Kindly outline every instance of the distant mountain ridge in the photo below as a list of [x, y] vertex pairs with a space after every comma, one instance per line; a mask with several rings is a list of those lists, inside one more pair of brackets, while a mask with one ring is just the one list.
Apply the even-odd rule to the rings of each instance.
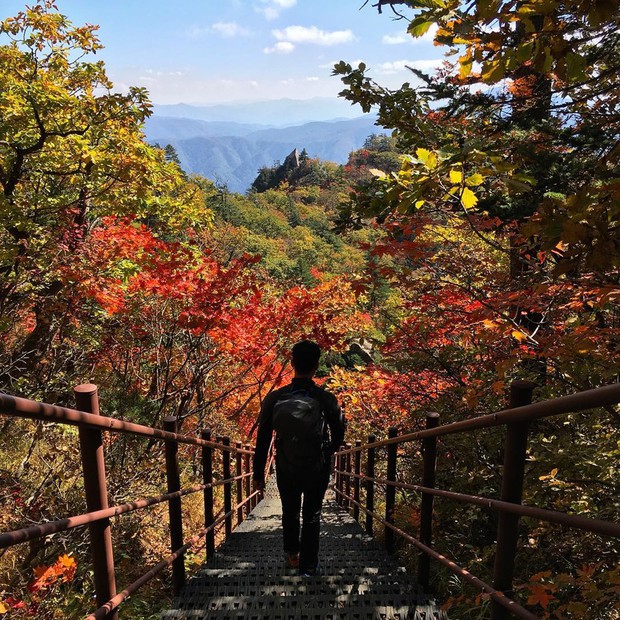
[[245, 124], [255, 124], [273, 126], [283, 126], [304, 124], [308, 122], [352, 119], [360, 116], [360, 109], [342, 99], [317, 97], [303, 100], [287, 99], [208, 105], [191, 105], [182, 103], [170, 105], [154, 105], [153, 111], [156, 116], [176, 117], [213, 122], [231, 122]]
[[[171, 144], [176, 149], [184, 169], [189, 173], [199, 174], [215, 181], [226, 184], [231, 191], [242, 193], [249, 188], [261, 167], [273, 165], [275, 161], [282, 161], [295, 148], [306, 149], [309, 156], [339, 163], [345, 163], [350, 152], [360, 148], [369, 134], [385, 132], [375, 125], [376, 116], [370, 115], [344, 120], [317, 121], [291, 126], [270, 127], [256, 123], [245, 123], [221, 120], [207, 120], [195, 118], [162, 116], [159, 112], [163, 107], [169, 111], [170, 106], [158, 106], [156, 113], [145, 123], [145, 132], [148, 142], [162, 145]], [[183, 110], [194, 107], [184, 105], [176, 109]]]

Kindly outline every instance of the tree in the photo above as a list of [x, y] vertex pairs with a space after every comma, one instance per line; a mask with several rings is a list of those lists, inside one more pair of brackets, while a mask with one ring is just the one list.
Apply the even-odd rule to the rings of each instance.
[[[375, 179], [356, 195], [348, 220], [358, 225], [372, 216], [389, 236], [373, 247], [373, 254], [394, 259], [384, 274], [403, 295], [397, 307], [379, 309], [388, 334], [383, 365], [404, 374], [411, 393], [413, 416], [422, 413], [424, 390], [434, 396], [433, 408], [445, 411], [444, 421], [470, 415], [473, 407], [497, 408], [507, 380], [517, 377], [536, 379], [540, 395], [556, 395], [617, 380], [618, 333], [618, 268], [620, 260], [618, 165], [620, 54], [617, 20], [618, 2], [492, 1], [412, 0], [408, 2], [377, 2], [378, 9], [389, 5], [408, 22], [411, 36], [420, 36], [437, 24], [436, 42], [458, 58], [431, 76], [412, 71], [419, 84], [390, 91], [368, 77], [365, 65], [336, 64], [334, 71], [346, 84], [342, 95], [367, 110], [376, 105], [380, 124], [392, 130], [405, 154], [399, 171]], [[617, 438], [618, 411], [609, 407], [595, 439], [584, 422], [573, 418], [568, 425], [549, 423], [531, 438], [532, 475], [546, 482], [563, 470], [562, 494], [552, 496], [560, 510], [579, 495], [584, 513], [615, 512], [608, 502], [603, 509], [597, 492], [576, 481], [596, 478], [611, 483], [604, 472]], [[446, 483], [462, 480], [460, 489], [474, 493], [497, 486], [492, 456], [500, 447], [487, 439], [477, 440], [473, 457], [471, 445], [457, 445], [446, 454], [449, 472]], [[533, 546], [521, 548], [530, 568], [548, 568], [549, 556], [538, 551], [538, 545], [568, 560], [553, 563], [553, 573], [570, 573], [569, 567], [609, 553], [606, 543], [587, 545], [585, 535], [559, 541], [548, 528], [539, 529]], [[484, 515], [476, 515], [477, 560], [450, 530], [471, 527], [473, 517], [467, 510], [452, 512], [437, 514], [447, 549], [456, 544], [463, 556], [484, 565], [488, 561], [493, 529]], [[562, 590], [560, 574], [543, 587], [538, 574], [522, 587], [532, 593], [526, 600], [547, 614], [572, 613], [570, 593], [551, 601], [546, 595]], [[591, 614], [607, 617], [608, 589], [599, 604], [592, 601], [583, 606]], [[597, 584], [610, 583], [614, 569], [604, 561], [597, 566]], [[532, 503], [549, 500], [548, 489], [530, 491]], [[583, 590], [571, 599], [582, 604], [588, 598]], [[570, 459], [562, 457], [569, 444]]]
[[[87, 62], [84, 58], [101, 48], [93, 26], [74, 27], [46, 0], [1, 23], [1, 32], [10, 42], [0, 47], [0, 79], [2, 86], [0, 125], [0, 209], [2, 213], [0, 272], [0, 313], [5, 355], [2, 383], [6, 385], [34, 370], [55, 334], [67, 327], [71, 311], [68, 301], [72, 284], [62, 273], [68, 258], [80, 252], [96, 219], [111, 213], [153, 218], [162, 229], [181, 230], [184, 225], [208, 223], [199, 188], [185, 180], [174, 163], [167, 163], [159, 150], [147, 146], [142, 139], [141, 124], [150, 112], [146, 90], [132, 87], [127, 95], [114, 94], [102, 62]], [[26, 321], [29, 329], [15, 327]]]

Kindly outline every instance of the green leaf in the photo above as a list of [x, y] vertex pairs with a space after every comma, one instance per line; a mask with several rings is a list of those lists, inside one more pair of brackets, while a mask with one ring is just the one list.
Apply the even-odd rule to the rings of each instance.
[[586, 59], [579, 54], [569, 52], [565, 57], [567, 76], [568, 81], [577, 81], [582, 80], [587, 76], [585, 71], [587, 63]]
[[554, 59], [550, 48], [545, 46], [544, 51], [544, 60], [542, 64], [542, 71], [546, 73], [550, 72], [553, 65], [553, 61]]
[[481, 174], [477, 173], [475, 173], [466, 178], [466, 184], [471, 187], [475, 187], [480, 185], [484, 182], [484, 178]]
[[489, 18], [495, 18], [499, 10], [500, 0], [478, 0], [477, 6], [477, 10], [480, 17], [485, 20]]
[[533, 50], [534, 50], [534, 46], [532, 42], [526, 42], [519, 45], [516, 50], [516, 57], [521, 63], [531, 58]]
[[424, 35], [430, 28], [435, 22], [427, 20], [425, 16], [418, 16], [411, 22], [407, 30], [409, 34], [415, 37], [419, 37]]

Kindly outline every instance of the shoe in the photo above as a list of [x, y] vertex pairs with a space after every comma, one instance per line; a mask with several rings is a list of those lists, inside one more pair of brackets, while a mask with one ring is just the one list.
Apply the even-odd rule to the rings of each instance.
[[299, 562], [300, 556], [299, 552], [293, 553], [285, 552], [285, 561], [288, 568], [297, 569], [299, 568]]
[[299, 573], [301, 577], [311, 578], [312, 577], [320, 576], [322, 573], [320, 565], [315, 566], [317, 567], [305, 569], [300, 569]]

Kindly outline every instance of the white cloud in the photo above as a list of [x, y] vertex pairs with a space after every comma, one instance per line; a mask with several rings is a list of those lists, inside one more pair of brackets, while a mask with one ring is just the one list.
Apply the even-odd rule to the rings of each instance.
[[305, 81], [310, 82], [314, 82], [319, 81], [319, 77], [315, 76], [310, 76], [305, 78]]
[[407, 33], [397, 33], [393, 35], [384, 35], [382, 38], [382, 43], [388, 45], [395, 45], [409, 43], [407, 44], [417, 45], [421, 43], [433, 43], [436, 34], [438, 29], [438, 24], [433, 24], [425, 34], [420, 37], [413, 37]]
[[283, 10], [296, 6], [297, 0], [260, 0], [260, 5], [254, 7], [255, 11], [261, 13], [268, 21], [272, 21], [278, 18]]
[[291, 42], [285, 41], [281, 41], [276, 43], [273, 47], [264, 48], [264, 53], [269, 54], [275, 53], [278, 54], [288, 54], [294, 51], [295, 47]]
[[290, 26], [280, 30], [273, 30], [271, 34], [279, 41], [288, 41], [294, 43], [310, 43], [325, 46], [330, 46], [356, 40], [351, 30], [327, 31], [322, 30], [314, 26], [307, 27], [303, 26]]
[[[150, 77], [147, 79], [152, 79], [152, 76], [160, 77], [165, 76], [181, 76], [185, 75], [185, 71], [178, 71], [164, 72], [159, 70], [147, 69], [146, 68], [145, 73]], [[146, 79], [148, 78], [143, 78]]]
[[249, 34], [249, 31], [241, 26], [235, 22], [217, 22], [212, 25], [211, 29], [218, 34], [226, 38], [233, 38], [239, 36], [245, 36]]
[[412, 39], [408, 35], [400, 33], [402, 34], [390, 35], [384, 35], [382, 39], [383, 44], [393, 45], [405, 43], [410, 41]]
[[382, 75], [391, 75], [409, 70], [409, 67], [424, 71], [431, 71], [441, 66], [443, 59], [439, 58], [440, 59], [418, 60], [401, 60], [382, 63], [377, 66], [377, 72]]

